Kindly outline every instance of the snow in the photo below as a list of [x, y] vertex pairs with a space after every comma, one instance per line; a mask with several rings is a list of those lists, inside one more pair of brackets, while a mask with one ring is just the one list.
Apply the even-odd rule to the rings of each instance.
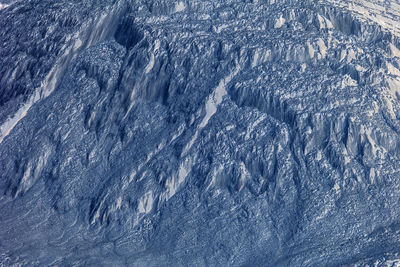
[[400, 5], [394, 1], [390, 1], [389, 6], [390, 7], [384, 6], [388, 3], [384, 1], [370, 0], [357, 0], [349, 1], [327, 0], [335, 5], [342, 7], [351, 11], [359, 15], [360, 18], [367, 21], [373, 21], [394, 34], [400, 37], [400, 24], [398, 19], [400, 16]]
[[224, 25], [220, 25], [216, 27], [215, 24], [213, 27], [214, 31], [218, 34], [222, 32], [223, 30], [228, 28], [230, 26], [226, 24], [222, 24]]
[[154, 201], [153, 196], [153, 192], [151, 191], [147, 192], [146, 193], [140, 200], [138, 205], [138, 209], [139, 213], [147, 213], [151, 212], [153, 205]]
[[319, 51], [321, 55], [322, 58], [325, 58], [327, 53], [327, 48], [325, 44], [324, 39], [323, 41], [320, 37], [317, 42], [317, 43], [319, 47]]
[[250, 125], [249, 126], [246, 132], [245, 139], [246, 140], [248, 140], [249, 139], [251, 134], [254, 130], [260, 123], [261, 122], [267, 118], [264, 116], [262, 116], [255, 121], [255, 122]]
[[186, 8], [186, 6], [184, 2], [178, 2], [177, 4], [176, 2], [175, 11], [176, 12], [181, 12], [185, 10]]
[[148, 73], [153, 69], [155, 63], [155, 59], [154, 54], [151, 54], [149, 63], [148, 64], [145, 69], [145, 73], [147, 74]]
[[234, 76], [236, 76], [239, 71], [239, 67], [235, 67], [237, 68], [226, 77], [220, 81], [218, 85], [208, 99], [205, 105], [205, 111], [206, 113], [202, 121], [199, 126], [200, 129], [205, 127], [208, 123], [209, 119], [216, 113], [218, 105], [222, 102], [223, 98], [227, 93], [225, 86], [231, 81]]
[[218, 86], [214, 89], [213, 93], [209, 96], [205, 104], [205, 108], [204, 109], [206, 114], [204, 116], [195, 133], [189, 143], [185, 147], [181, 155], [186, 155], [196, 140], [200, 131], [207, 125], [210, 119], [216, 112], [218, 107], [221, 103], [224, 97], [227, 93], [225, 87], [239, 71], [239, 67], [237, 65], [236, 69], [227, 76], [221, 80], [219, 82]]
[[4, 4], [0, 3], [0, 10], [7, 8], [9, 5], [10, 4]]
[[277, 29], [280, 28], [285, 24], [286, 20], [286, 19], [282, 17], [282, 16], [281, 14], [280, 18], [276, 19], [274, 27], [275, 28]]
[[27, 0], [1, 11], [0, 22], [6, 29], [0, 32], [2, 76], [0, 80], [0, 265], [85, 265], [136, 266], [178, 265], [184, 262], [188, 265], [312, 266], [390, 263], [399, 257], [390, 248], [399, 248], [399, 233], [393, 228], [400, 215], [398, 200], [400, 156], [397, 150], [400, 139], [399, 105], [400, 83], [397, 17], [399, 4], [394, 1], [191, 1], [144, 1], [106, 0], [94, 5], [92, 1], [42, 0], [42, 6]]
[[12, 130], [17, 124], [17, 123], [25, 117], [28, 111], [32, 105], [37, 95], [33, 96], [35, 97], [32, 97], [13, 115], [13, 117], [7, 119], [0, 127], [0, 144], [1, 144], [5, 137], [9, 135]]
[[309, 55], [310, 58], [314, 58], [314, 54], [315, 52], [312, 46], [308, 41], [307, 43], [307, 47]]
[[393, 56], [398, 57], [400, 58], [400, 51], [394, 44], [390, 44], [390, 46]]
[[252, 65], [251, 65], [253, 68], [257, 66], [258, 65], [259, 55], [260, 57], [259, 51], [256, 50], [253, 57]]

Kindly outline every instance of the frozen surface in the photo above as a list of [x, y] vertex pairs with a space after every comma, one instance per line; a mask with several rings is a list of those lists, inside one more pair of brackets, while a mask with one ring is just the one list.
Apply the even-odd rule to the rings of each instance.
[[249, 1], [91, 0], [77, 1], [24, 0], [26, 1], [0, 1], [0, 265], [45, 266], [52, 265], [71, 266], [177, 266], [231, 265], [236, 266], [338, 266], [343, 265], [400, 266], [400, 1], [293, 1]]

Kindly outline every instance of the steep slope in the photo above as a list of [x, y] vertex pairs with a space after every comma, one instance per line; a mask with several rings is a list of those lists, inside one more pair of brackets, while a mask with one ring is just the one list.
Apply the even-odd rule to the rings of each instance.
[[[63, 1], [55, 3], [43, 1], [16, 2], [0, 10], [0, 24], [5, 30], [0, 33], [0, 93], [1, 135], [0, 143], [0, 263], [31, 265], [129, 265], [148, 266], [171, 265], [230, 265], [305, 266], [360, 264], [395, 264], [400, 252], [400, 160], [400, 105], [400, 41], [396, 28], [397, 11], [383, 14], [391, 27], [385, 27], [366, 15], [336, 1], [152, 1]], [[364, 1], [353, 2], [373, 15], [378, 10]], [[398, 6], [396, 1], [386, 2], [385, 7]], [[22, 23], [35, 30], [27, 33]]]

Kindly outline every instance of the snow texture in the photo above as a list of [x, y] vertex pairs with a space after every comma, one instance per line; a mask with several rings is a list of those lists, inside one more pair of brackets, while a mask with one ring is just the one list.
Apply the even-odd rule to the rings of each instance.
[[338, 1], [296, 0], [205, 0], [183, 1], [161, 0], [82, 0], [27, 0], [0, 2], [0, 266], [287, 266], [400, 266], [400, 2], [371, 0]]

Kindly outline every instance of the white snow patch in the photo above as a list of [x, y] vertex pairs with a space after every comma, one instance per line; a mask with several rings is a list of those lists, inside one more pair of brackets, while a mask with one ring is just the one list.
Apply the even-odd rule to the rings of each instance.
[[0, 10], [1, 10], [8, 7], [10, 5], [8, 4], [4, 4], [0, 3]]
[[179, 184], [183, 183], [186, 178], [188, 174], [188, 170], [186, 168], [183, 164], [181, 164], [178, 171], [178, 184]]
[[322, 152], [319, 150], [318, 149], [316, 156], [316, 160], [319, 161], [322, 159]]
[[[385, 263], [387, 267], [400, 267], [400, 259], [396, 259], [392, 260], [387, 260]], [[378, 265], [379, 264], [375, 265], [378, 266]]]
[[175, 8], [175, 12], [181, 12], [185, 10], [186, 8], [186, 6], [184, 2], [178, 2], [177, 4], [176, 2]]
[[100, 212], [105, 201], [108, 198], [109, 194], [108, 192], [102, 199], [96, 210], [96, 211], [93, 217], [92, 218], [90, 223], [92, 224], [97, 220], [100, 218]]
[[98, 209], [92, 218], [91, 223], [92, 225], [97, 219], [98, 221], [98, 219], [100, 216], [100, 210]]
[[333, 25], [331, 21], [325, 17], [320, 15], [319, 13], [317, 16], [318, 22], [319, 20], [320, 28], [322, 29], [326, 28], [328, 29], [332, 29], [333, 27]]
[[208, 99], [205, 104], [205, 109], [206, 113], [196, 131], [194, 135], [190, 141], [185, 147], [182, 152], [181, 157], [185, 156], [192, 146], [197, 138], [199, 133], [208, 123], [210, 119], [216, 112], [218, 107], [222, 101], [224, 96], [227, 94], [225, 87], [239, 71], [240, 67], [237, 63], [237, 66], [233, 72], [232, 72], [226, 77], [220, 81], [218, 85], [215, 89], [210, 95]]
[[395, 45], [391, 44], [390, 45], [390, 46], [393, 56], [398, 57], [400, 57], [400, 51]]
[[259, 118], [247, 128], [247, 132], [246, 133], [245, 138], [246, 142], [250, 137], [250, 134], [254, 131], [255, 127], [267, 117], [264, 115]]
[[334, 0], [327, 0], [330, 2], [340, 7], [345, 8], [358, 15], [359, 18], [365, 21], [369, 20], [374, 22], [382, 26], [383, 28], [388, 30], [395, 35], [400, 36], [400, 24], [398, 18], [400, 15], [400, 5], [394, 1], [390, 1], [390, 10], [387, 6], [387, 1], [365, 0], [354, 0], [350, 1]]
[[172, 137], [169, 143], [172, 143], [177, 138], [182, 135], [183, 132], [185, 128], [185, 124], [183, 124], [185, 123], [181, 124], [176, 132]]
[[369, 176], [371, 184], [374, 184], [375, 182], [375, 169], [373, 168], [371, 168], [369, 172]]
[[328, 205], [324, 206], [324, 208], [319, 216], [316, 217], [316, 220], [320, 220], [326, 217], [329, 213], [329, 212], [332, 208], [332, 204], [330, 202]]
[[221, 31], [229, 27], [227, 24], [222, 24], [224, 25], [214, 26], [213, 27], [214, 31], [219, 34], [220, 32], [221, 34]]
[[[55, 90], [56, 86], [69, 62], [71, 62], [77, 55], [78, 50], [89, 47], [94, 43], [104, 39], [109, 32], [104, 31], [104, 25], [109, 23], [115, 16], [112, 14], [104, 13], [99, 19], [90, 23], [80, 32], [74, 33], [66, 38], [75, 40], [75, 42], [69, 46], [63, 47], [63, 53], [56, 62], [44, 80], [42, 81], [40, 86], [35, 92], [17, 112], [9, 117], [0, 127], [0, 144], [4, 139], [12, 130], [20, 120], [24, 118], [31, 107], [38, 101], [47, 97]], [[83, 42], [80, 36], [86, 36], [89, 31], [90, 36]], [[115, 13], [119, 11], [116, 7], [111, 13]], [[4, 4], [0, 4], [4, 9]]]
[[398, 69], [390, 63], [389, 62], [385, 63], [387, 64], [387, 68], [390, 75], [391, 74], [397, 76], [399, 76], [400, 78], [400, 70]]
[[229, 131], [235, 128], [235, 126], [233, 125], [229, 125], [227, 126], [226, 127], [226, 131]]
[[26, 186], [28, 182], [28, 180], [31, 175], [32, 167], [31, 163], [29, 163], [28, 166], [25, 171], [22, 179], [20, 183], [21, 185], [21, 187], [26, 187]]
[[22, 107], [11, 117], [8, 118], [0, 127], [0, 143], [2, 143], [3, 139], [8, 135], [20, 120], [24, 118], [31, 107], [37, 102], [41, 99], [48, 97], [55, 89], [57, 82], [61, 76], [67, 64], [65, 64], [66, 60], [70, 55], [72, 51], [76, 51], [78, 49], [82, 46], [82, 42], [78, 37], [73, 46], [68, 49], [66, 49], [62, 56], [59, 59], [43, 81], [42, 81], [41, 85]]
[[7, 136], [20, 120], [24, 118], [27, 114], [28, 111], [31, 107], [35, 101], [34, 102], [35, 97], [31, 97], [14, 115], [14, 116], [7, 119], [0, 127], [0, 143], [2, 143], [3, 139]]
[[360, 65], [356, 65], [355, 67], [357, 71], [361, 72], [365, 72], [367, 69]]
[[353, 49], [349, 49], [347, 53], [347, 62], [349, 62], [349, 63], [354, 59], [356, 59], [356, 57], [355, 53]]
[[254, 54], [252, 63], [251, 65], [253, 68], [257, 66], [259, 57], [259, 51], [256, 50]]
[[154, 47], [154, 51], [156, 51], [160, 49], [160, 40], [156, 40], [155, 43]]
[[218, 185], [217, 184], [217, 178], [220, 173], [224, 170], [224, 166], [220, 164], [218, 168], [214, 168], [211, 175], [211, 180], [209, 184], [206, 189], [206, 191], [212, 186]]
[[149, 213], [152, 209], [154, 201], [154, 195], [152, 190], [151, 190], [146, 193], [142, 197], [139, 201], [138, 208], [139, 213]]
[[281, 144], [279, 142], [278, 145], [277, 152], [279, 153], [283, 151], [283, 148]]
[[320, 26], [321, 29], [324, 29], [326, 27], [324, 18], [320, 15], [318, 14], [317, 16]]
[[384, 100], [386, 104], [386, 108], [387, 107], [390, 114], [392, 118], [393, 119], [394, 119], [395, 121], [396, 117], [393, 107], [391, 100], [386, 96], [384, 96]]
[[[343, 87], [350, 86], [356, 86], [358, 85], [356, 80], [352, 79], [348, 74], [346, 74], [343, 79], [342, 81], [342, 85]], [[358, 100], [354, 99], [350, 99], [350, 101], [353, 101], [352, 104], [356, 102]]]
[[246, 177], [250, 176], [249, 175], [249, 173], [244, 163], [242, 161], [240, 164], [241, 175], [240, 173], [240, 179], [239, 192], [244, 186], [246, 181]]
[[73, 47], [73, 50], [76, 51], [81, 47], [83, 43], [81, 39], [78, 37], [77, 37]]
[[214, 91], [210, 96], [207, 101], [205, 105], [206, 114], [200, 124], [199, 128], [201, 129], [205, 127], [208, 123], [209, 119], [216, 113], [217, 108], [222, 101], [223, 97], [227, 94], [226, 88], [225, 87], [239, 71], [239, 67], [238, 66], [235, 70], [226, 77], [220, 81], [218, 85]]
[[340, 187], [339, 184], [335, 183], [334, 187], [333, 188], [336, 192], [337, 193], [341, 192], [340, 191]]
[[346, 165], [350, 163], [351, 162], [351, 158], [349, 156], [345, 155], [344, 158], [344, 164]]
[[148, 64], [145, 69], [145, 73], [147, 74], [153, 69], [155, 62], [155, 58], [153, 53], [152, 52], [149, 63]]
[[166, 184], [166, 192], [165, 199], [166, 201], [172, 197], [175, 194], [186, 179], [187, 176], [190, 172], [193, 166], [194, 162], [191, 157], [187, 157], [180, 165], [177, 174], [167, 179]]
[[396, 100], [397, 96], [396, 94], [400, 95], [400, 79], [396, 79], [388, 78], [388, 82], [390, 90], [391, 95], [392, 95]]
[[328, 29], [333, 29], [334, 27], [332, 23], [329, 19], [325, 19], [326, 24]]
[[325, 58], [327, 53], [327, 47], [326, 47], [325, 43], [322, 38], [319, 38], [317, 43], [319, 47], [319, 51], [320, 51], [322, 59], [323, 58]]
[[280, 28], [284, 25], [286, 21], [285, 18], [281, 17], [283, 16], [281, 14], [280, 18], [275, 21], [275, 22], [274, 28]]
[[313, 58], [314, 56], [315, 51], [314, 50], [312, 46], [308, 40], [307, 43], [307, 48], [310, 58]]
[[114, 208], [119, 209], [120, 209], [122, 205], [122, 197], [121, 196], [119, 197], [118, 198], [116, 202], [116, 207]]
[[192, 138], [189, 142], [185, 147], [183, 150], [182, 155], [183, 156], [187, 154], [187, 153], [190, 149], [194, 143], [198, 136], [198, 131], [196, 131]]

